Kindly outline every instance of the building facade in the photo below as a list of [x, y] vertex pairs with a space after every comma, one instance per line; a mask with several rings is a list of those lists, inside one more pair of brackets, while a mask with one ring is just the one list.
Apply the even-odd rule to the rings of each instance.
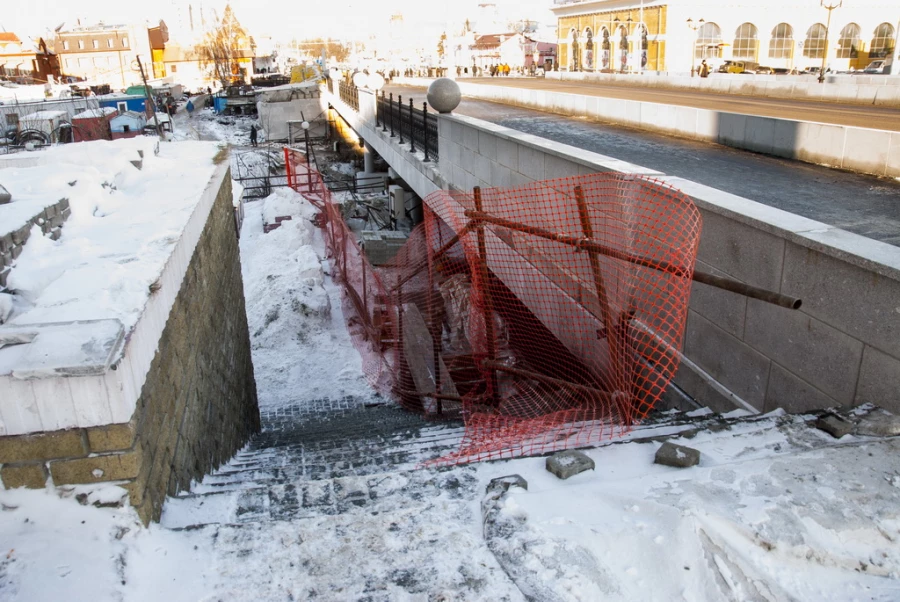
[[557, 17], [559, 44], [559, 68], [566, 71], [633, 72], [652, 71], [686, 73], [705, 60], [715, 68], [726, 60], [740, 60], [758, 63], [783, 72], [821, 67], [824, 59], [826, 68], [836, 71], [861, 70], [875, 59], [892, 59], [896, 66], [900, 28], [900, 3], [883, 0], [867, 0], [842, 3], [836, 0], [827, 0], [826, 4], [837, 7], [829, 11], [817, 0], [765, 0], [724, 3], [714, 0], [653, 2], [636, 0], [556, 0], [551, 10]]
[[115, 87], [124, 88], [141, 82], [141, 74], [137, 67], [137, 56], [141, 59], [147, 79], [163, 77], [165, 72], [157, 73], [162, 67], [162, 52], [168, 37], [165, 24], [161, 22], [156, 26], [149, 28], [145, 25], [106, 25], [82, 26], [58, 32], [54, 44], [54, 50], [59, 57], [64, 75], [73, 76], [97, 83], [107, 83]]
[[39, 39], [36, 45], [20, 40], [14, 32], [0, 32], [0, 79], [10, 80], [23, 84], [39, 84], [51, 82], [58, 80], [60, 73], [58, 57], [49, 50], [43, 39]]

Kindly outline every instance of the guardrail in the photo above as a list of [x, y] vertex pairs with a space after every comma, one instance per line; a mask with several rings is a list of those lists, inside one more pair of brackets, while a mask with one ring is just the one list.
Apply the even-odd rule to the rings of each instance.
[[414, 98], [409, 98], [407, 106], [403, 102], [402, 95], [398, 95], [396, 102], [392, 93], [386, 96], [382, 90], [381, 95], [376, 97], [376, 128], [381, 127], [383, 132], [390, 132], [391, 137], [399, 136], [399, 144], [409, 143], [411, 153], [419, 149], [423, 151], [425, 162], [435, 161], [439, 158], [438, 147], [438, 123], [436, 115], [428, 112], [427, 102], [423, 102], [420, 110], [415, 109]]
[[358, 112], [359, 110], [359, 104], [358, 89], [355, 85], [342, 81], [339, 85], [339, 96], [343, 102]]

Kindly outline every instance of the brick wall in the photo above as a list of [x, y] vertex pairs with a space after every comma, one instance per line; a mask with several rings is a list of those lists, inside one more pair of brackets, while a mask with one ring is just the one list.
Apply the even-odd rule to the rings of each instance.
[[70, 214], [69, 199], [61, 199], [56, 203], [47, 207], [30, 219], [27, 223], [23, 224], [15, 230], [0, 236], [0, 292], [6, 288], [8, 275], [13, 262], [20, 255], [34, 225], [38, 225], [45, 234], [49, 234], [56, 241], [61, 234], [61, 227]]
[[188, 488], [191, 483], [230, 458], [260, 427], [231, 194], [231, 178], [225, 175], [164, 328], [132, 418], [128, 423], [18, 436], [0, 437], [0, 476], [5, 487], [43, 487], [49, 474], [54, 485], [82, 483], [116, 482], [128, 489], [132, 504], [145, 522], [159, 519], [166, 496]]

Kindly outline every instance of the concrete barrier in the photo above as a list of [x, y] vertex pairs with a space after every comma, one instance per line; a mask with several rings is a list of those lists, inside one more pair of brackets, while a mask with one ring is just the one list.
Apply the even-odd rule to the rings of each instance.
[[[701, 284], [694, 284], [683, 348], [684, 358], [674, 382], [699, 402], [721, 411], [741, 407], [761, 412], [779, 408], [798, 411], [871, 402], [900, 413], [900, 248], [863, 237], [694, 182], [464, 116], [440, 116], [439, 170], [410, 152], [331, 96], [329, 100], [350, 121], [356, 120], [358, 131], [393, 165], [421, 197], [441, 187], [468, 190], [475, 186], [515, 186], [543, 179], [607, 171], [642, 174], [690, 194], [701, 211], [704, 221], [697, 266], [703, 270], [803, 299], [802, 309], [792, 311]], [[735, 137], [752, 129], [755, 145], [781, 144], [776, 126], [748, 121], [748, 116], [737, 116], [728, 126]], [[801, 136], [819, 140], [835, 135], [830, 129], [812, 127]], [[710, 126], [699, 121], [693, 125], [698, 131]]]
[[775, 75], [713, 74], [708, 78], [691, 77], [687, 75], [660, 74], [649, 72], [641, 74], [623, 74], [551, 72], [544, 77], [559, 81], [581, 81], [663, 89], [678, 89], [785, 99], [803, 99], [814, 98], [818, 100], [861, 105], [900, 106], [900, 76], [870, 75], [828, 75], [824, 84], [819, 84], [815, 75]]
[[[721, 144], [726, 146], [885, 177], [900, 177], [900, 132], [767, 117], [639, 101], [601, 97], [597, 99], [583, 95], [477, 84], [461, 80], [459, 84], [464, 96], [494, 101], [568, 115], [578, 115], [643, 129]], [[425, 85], [431, 80], [407, 80], [410, 84]]]

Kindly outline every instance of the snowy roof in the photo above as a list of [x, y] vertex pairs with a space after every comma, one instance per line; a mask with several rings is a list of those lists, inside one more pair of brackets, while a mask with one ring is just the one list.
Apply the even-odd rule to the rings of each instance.
[[89, 109], [76, 114], [72, 119], [85, 119], [102, 117], [117, 113], [117, 109], [110, 107], [103, 107], [96, 109]]
[[67, 112], [58, 110], [45, 110], [43, 111], [39, 111], [26, 115], [21, 118], [24, 121], [51, 120], [67, 116]]
[[113, 118], [113, 121], [124, 118], [133, 120], [146, 121], [146, 117], [144, 113], [133, 111], [126, 111]]
[[155, 125], [158, 118], [160, 123], [167, 123], [171, 121], [171, 119], [168, 114], [162, 113], [155, 113], [155, 115], [151, 117], [147, 120], [148, 124]]

